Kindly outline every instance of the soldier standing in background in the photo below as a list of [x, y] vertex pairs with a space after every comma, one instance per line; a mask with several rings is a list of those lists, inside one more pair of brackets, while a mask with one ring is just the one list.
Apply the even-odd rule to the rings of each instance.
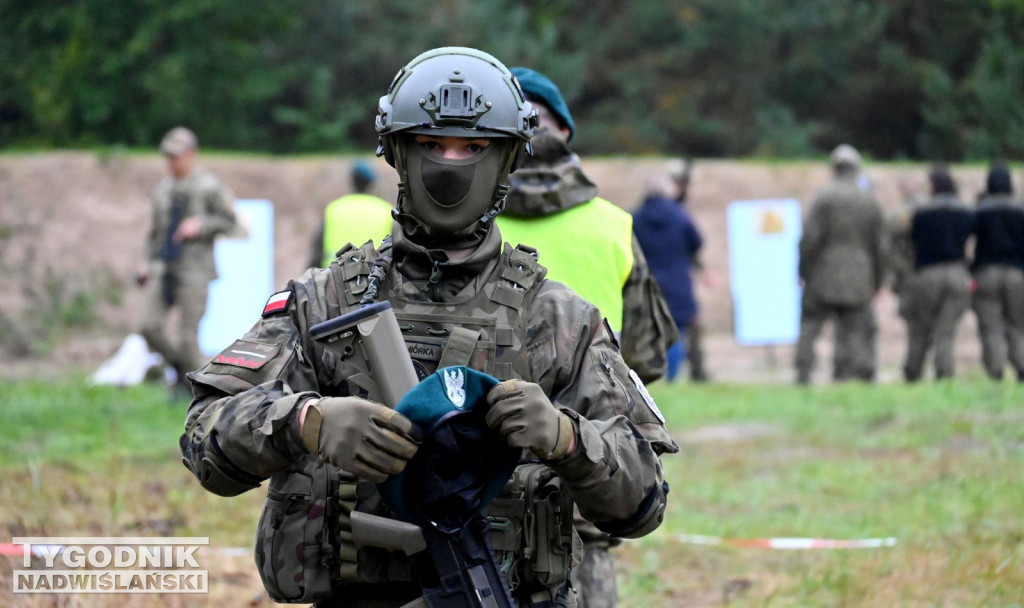
[[966, 260], [966, 243], [974, 228], [974, 214], [958, 196], [956, 185], [947, 167], [941, 165], [933, 168], [929, 174], [932, 196], [928, 202], [915, 210], [910, 221], [909, 237], [914, 253], [913, 271], [903, 285], [899, 312], [908, 324], [908, 345], [904, 367], [904, 377], [909, 383], [921, 379], [926, 354], [934, 346], [935, 377], [940, 379], [952, 377], [954, 373], [954, 344], [957, 326], [970, 304], [970, 277]]
[[880, 206], [872, 191], [861, 187], [858, 182], [861, 162], [859, 153], [851, 146], [843, 144], [834, 149], [830, 156], [835, 180], [818, 193], [805, 222], [799, 246], [799, 276], [804, 285], [800, 329], [795, 361], [798, 384], [808, 384], [815, 361], [815, 342], [826, 320], [833, 320], [835, 329], [833, 379], [838, 382], [853, 379], [872, 381], [876, 370], [875, 340], [877, 327], [871, 303], [882, 283], [886, 263], [884, 220]]
[[355, 162], [352, 168], [351, 175], [352, 192], [333, 201], [326, 207], [323, 220], [312, 241], [309, 267], [326, 267], [333, 259], [337, 250], [350, 243], [358, 245], [364, 243], [367, 238], [373, 238], [379, 244], [385, 236], [390, 235], [393, 222], [391, 204], [369, 192], [376, 176], [371, 167], [363, 162]]
[[[606, 533], [627, 538], [643, 536], [660, 526], [668, 495], [658, 454], [678, 451], [652, 398], [623, 360], [600, 311], [561, 283], [549, 280], [530, 248], [515, 248], [506, 243], [492, 219], [504, 208], [508, 174], [521, 162], [537, 116], [509, 71], [495, 57], [473, 49], [450, 47], [425, 52], [403, 67], [380, 102], [376, 125], [384, 158], [397, 170], [400, 183], [396, 229], [379, 250], [370, 243], [348, 249], [325, 269], [312, 268], [269, 300], [262, 317], [245, 336], [190, 377], [195, 393], [180, 442], [185, 464], [208, 491], [231, 497], [271, 480], [255, 548], [257, 564], [270, 597], [280, 602], [316, 602], [316, 607], [399, 608], [421, 595], [411, 560], [402, 553], [355, 546], [350, 523], [353, 510], [391, 517], [374, 486], [403, 471], [420, 447], [410, 419], [367, 398], [366, 377], [385, 382], [388, 370], [369, 370], [356, 351], [340, 357], [310, 336], [310, 327], [360, 308], [360, 302], [389, 300], [421, 379], [449, 365], [465, 365], [503, 381], [486, 393], [488, 426], [522, 455], [521, 467], [545, 467], [566, 485], [582, 516]], [[530, 570], [532, 561], [562, 563], [558, 555], [578, 557], [578, 541], [560, 534], [559, 517], [546, 517], [514, 531], [522, 536], [509, 577], [518, 606], [575, 606], [567, 568], [542, 577]], [[525, 496], [504, 496], [526, 509]]]
[[[548, 268], [548, 277], [563, 282], [600, 309], [619, 338], [623, 359], [647, 383], [664, 376], [669, 348], [676, 340], [677, 332], [666, 303], [633, 233], [631, 215], [597, 195], [597, 187], [583, 172], [580, 158], [569, 145], [575, 133], [575, 124], [560, 89], [544, 74], [525, 67], [510, 68], [539, 114], [539, 125], [531, 139], [532, 154], [526, 157], [522, 167], [510, 175], [510, 188], [506, 208], [496, 220], [504, 238], [511, 244], [523, 244], [537, 249], [540, 261]], [[611, 548], [620, 542], [577, 516], [576, 526], [584, 543], [583, 563], [574, 570], [573, 581], [581, 608], [613, 608], [618, 598]]]
[[976, 211], [974, 263], [972, 269], [977, 288], [971, 303], [978, 320], [978, 329], [981, 342], [984, 367], [991, 378], [998, 380], [1002, 378], [1007, 359], [1016, 371], [1018, 380], [1024, 381], [1024, 206], [1014, 199], [1011, 175], [1007, 167], [995, 164], [988, 173], [986, 190], [980, 197]]
[[[910, 237], [910, 228], [912, 216], [917, 207], [925, 202], [917, 196], [914, 180], [908, 176], [903, 176], [898, 182], [898, 187], [902, 195], [902, 204], [896, 212], [886, 217], [886, 227], [888, 243], [888, 281], [892, 292], [899, 297], [901, 304], [905, 295], [904, 287], [914, 270], [914, 260], [915, 256], [913, 244]], [[903, 317], [902, 306], [898, 314]]]
[[[137, 272], [137, 282], [146, 287], [141, 332], [152, 351], [158, 352], [177, 374], [177, 391], [189, 391], [184, 374], [201, 366], [203, 360], [198, 343], [198, 327], [206, 309], [209, 283], [217, 276], [213, 247], [215, 237], [235, 228], [236, 220], [232, 207], [235, 196], [214, 175], [195, 166], [198, 144], [195, 134], [185, 127], [177, 127], [167, 133], [160, 144], [160, 150], [167, 159], [170, 175], [160, 182], [151, 197], [151, 222], [145, 245], [146, 263]], [[174, 308], [179, 312], [178, 340], [171, 340], [166, 329], [167, 317]]]
[[563, 282], [600, 309], [619, 338], [622, 354], [628, 365], [647, 383], [665, 374], [667, 349], [677, 340], [677, 331], [662, 295], [633, 234], [631, 214], [597, 195], [597, 186], [583, 173], [580, 157], [568, 146], [575, 133], [575, 125], [559, 88], [543, 74], [525, 67], [515, 67], [510, 70], [515, 74], [527, 97], [539, 112], [539, 127], [531, 140], [532, 154], [525, 158], [523, 166], [511, 175], [507, 207], [496, 220], [507, 242], [536, 248], [552, 279]]

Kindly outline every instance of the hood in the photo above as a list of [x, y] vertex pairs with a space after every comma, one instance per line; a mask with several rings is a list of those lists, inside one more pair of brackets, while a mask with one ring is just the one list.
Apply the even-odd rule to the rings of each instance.
[[524, 166], [510, 175], [510, 189], [503, 214], [518, 217], [538, 217], [552, 214], [584, 204], [597, 196], [597, 186], [583, 173], [580, 158], [566, 146], [562, 155], [555, 161], [548, 163], [531, 163], [529, 157]]

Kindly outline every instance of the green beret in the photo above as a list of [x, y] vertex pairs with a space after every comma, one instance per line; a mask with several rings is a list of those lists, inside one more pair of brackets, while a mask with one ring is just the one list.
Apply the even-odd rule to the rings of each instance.
[[528, 99], [535, 99], [545, 104], [559, 120], [564, 127], [568, 128], [569, 132], [568, 140], [571, 141], [575, 132], [575, 125], [566, 103], [558, 87], [546, 76], [534, 70], [524, 67], [514, 67], [509, 70], [515, 75]]
[[488, 406], [486, 395], [499, 381], [491, 376], [464, 366], [454, 366], [440, 369], [423, 380], [405, 395], [394, 408], [424, 430], [424, 442], [402, 472], [391, 476], [377, 487], [384, 503], [403, 520], [422, 525], [429, 524], [446, 531], [459, 530], [497, 496], [513, 473], [521, 455], [521, 450], [508, 446], [497, 433], [486, 425], [485, 418]]

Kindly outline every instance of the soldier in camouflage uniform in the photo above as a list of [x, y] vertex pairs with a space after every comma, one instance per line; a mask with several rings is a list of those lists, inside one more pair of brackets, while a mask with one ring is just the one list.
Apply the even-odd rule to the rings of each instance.
[[[678, 451], [642, 382], [625, 364], [599, 311], [565, 286], [547, 279], [531, 249], [510, 247], [492, 222], [504, 203], [508, 175], [521, 161], [537, 118], [508, 69], [491, 56], [470, 48], [442, 48], [419, 55], [400, 71], [380, 103], [377, 125], [382, 153], [401, 178], [394, 241], [375, 250], [372, 242], [343, 252], [325, 269], [311, 269], [269, 300], [262, 317], [247, 334], [190, 377], [195, 393], [180, 442], [185, 463], [209, 491], [230, 497], [271, 481], [257, 536], [256, 560], [268, 592], [276, 601], [315, 601], [317, 606], [400, 607], [421, 594], [407, 556], [353, 543], [350, 521], [353, 510], [389, 516], [373, 484], [402, 471], [419, 447], [409, 419], [367, 399], [366, 379], [388, 371], [370, 369], [357, 353], [338, 355], [310, 337], [310, 326], [359, 308], [360, 301], [385, 298], [392, 304], [420, 379], [442, 367], [464, 364], [504, 381], [487, 393], [489, 425], [511, 446], [523, 449], [523, 467], [543, 465], [566, 483], [581, 514], [607, 533], [625, 537], [643, 536], [661, 524], [667, 492], [658, 454]], [[509, 576], [518, 606], [573, 606], [574, 599], [567, 571], [543, 580]], [[514, 551], [521, 564], [530, 556]]]
[[[575, 124], [559, 88], [542, 73], [523, 67], [515, 67], [510, 70], [517, 76], [526, 96], [539, 112], [539, 126], [531, 140], [532, 154], [525, 159], [523, 167], [512, 174], [506, 209], [496, 221], [509, 243], [528, 245], [537, 249], [552, 278], [565, 283], [575, 291], [604, 310], [606, 298], [613, 298], [608, 313], [622, 311], [608, 320], [619, 337], [623, 359], [647, 383], [665, 375], [667, 349], [678, 340], [678, 332], [658, 285], [650, 271], [642, 250], [631, 231], [632, 219], [630, 214], [597, 195], [597, 188], [583, 171], [580, 157], [569, 146], [575, 132]], [[558, 230], [559, 222], [572, 224], [572, 230]], [[585, 272], [580, 268], [599, 267], [597, 272]], [[556, 257], [552, 254], [569, 250], [569, 254]]]
[[951, 378], [954, 372], [954, 342], [958, 323], [968, 308], [970, 299], [970, 277], [967, 266], [965, 246], [974, 229], [974, 214], [957, 195], [956, 185], [948, 169], [940, 164], [929, 173], [932, 192], [932, 199], [914, 211], [910, 219], [909, 239], [913, 246], [913, 271], [904, 282], [900, 304], [900, 315], [906, 319], [908, 332], [908, 345], [903, 374], [907, 381], [914, 382], [921, 378], [926, 355], [934, 347], [935, 378]]
[[[605, 309], [604, 297], [611, 294], [621, 315], [608, 321], [619, 335], [623, 359], [647, 383], [662, 377], [667, 369], [666, 353], [679, 336], [666, 303], [632, 231], [632, 216], [597, 195], [597, 188], [583, 171], [580, 157], [568, 146], [575, 132], [575, 124], [559, 88], [542, 73], [523, 67], [511, 67], [526, 95], [539, 113], [539, 126], [531, 139], [532, 154], [525, 159], [522, 167], [511, 175], [507, 206], [496, 222], [509, 243], [528, 245], [537, 249], [541, 260], [551, 266], [548, 276], [563, 282], [584, 297]], [[612, 608], [618, 603], [613, 561], [609, 548], [619, 542], [581, 519], [576, 523], [584, 542], [584, 561], [573, 574], [581, 608]], [[557, 229], [559, 221], [572, 223], [571, 231]], [[583, 273], [580, 268], [599, 265], [596, 273]], [[616, 265], [631, 258], [633, 262], [624, 264], [623, 272], [618, 272]], [[557, 259], [550, 254], [567, 250], [572, 252]], [[606, 226], [613, 226], [622, 232], [609, 232]]]
[[837, 381], [856, 379], [871, 381], [875, 373], [875, 339], [877, 327], [871, 302], [882, 283], [886, 261], [884, 222], [880, 206], [872, 191], [859, 185], [860, 155], [850, 145], [842, 144], [833, 151], [830, 157], [835, 180], [817, 195], [804, 225], [799, 247], [799, 275], [804, 285], [800, 331], [796, 353], [797, 383], [809, 383], [815, 359], [815, 341], [825, 322], [832, 318], [835, 324], [833, 378]]
[[1024, 381], [1024, 205], [1014, 199], [1011, 175], [1006, 167], [997, 165], [991, 168], [987, 177], [987, 186], [977, 205], [975, 230], [976, 238], [972, 271], [977, 287], [972, 300], [972, 306], [977, 317], [984, 366], [988, 375], [995, 380], [1002, 379], [1007, 359], [1016, 372], [1018, 380]]
[[[138, 272], [137, 281], [146, 287], [141, 333], [152, 350], [161, 354], [177, 373], [180, 385], [186, 388], [185, 373], [198, 368], [204, 361], [198, 345], [198, 327], [207, 305], [208, 285], [217, 275], [213, 249], [214, 238], [235, 228], [236, 220], [232, 207], [234, 196], [213, 174], [194, 166], [197, 149], [197, 140], [192, 130], [179, 126], [166, 134], [159, 148], [167, 159], [171, 174], [160, 182], [151, 197], [151, 222], [145, 245], [147, 262]], [[167, 334], [165, 327], [168, 315], [174, 307], [179, 310], [178, 340], [172, 340]]]

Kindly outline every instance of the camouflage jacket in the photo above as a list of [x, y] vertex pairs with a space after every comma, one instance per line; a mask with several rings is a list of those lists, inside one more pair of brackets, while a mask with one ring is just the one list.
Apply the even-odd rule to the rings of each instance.
[[[652, 275], [637, 240], [634, 236], [631, 243], [633, 266], [621, 288], [623, 310], [621, 339], [621, 351], [626, 362], [647, 383], [663, 376], [667, 369], [666, 351], [679, 339], [678, 331], [659, 287]], [[518, 170], [510, 178], [510, 190], [505, 211], [498, 218], [499, 227], [506, 216], [541, 222], [547, 217], [578, 206], [589, 204], [597, 195], [597, 187], [583, 172], [580, 157], [566, 148], [565, 153], [558, 161], [548, 164], [536, 162]], [[541, 242], [526, 242], [537, 249], [544, 261], [545, 244]], [[568, 284], [573, 289], [585, 293], [586, 286]], [[623, 221], [631, 222], [632, 218], [623, 210]], [[608, 280], [618, 280], [610, 275]]]
[[861, 305], [869, 302], [881, 285], [886, 271], [886, 231], [880, 205], [872, 192], [858, 186], [855, 177], [839, 177], [819, 193], [805, 222], [799, 246], [799, 276], [805, 283], [805, 296], [830, 304], [848, 306]]
[[[565, 460], [546, 462], [567, 483], [582, 514], [604, 531], [625, 536], [642, 535], [656, 527], [664, 508], [666, 489], [658, 454], [679, 450], [664, 428], [664, 420], [638, 378], [627, 368], [598, 310], [560, 283], [528, 276], [537, 271], [530, 264], [512, 263], [516, 254], [492, 228], [481, 246], [465, 260], [448, 261], [442, 252], [428, 251], [398, 237], [394, 247], [394, 259], [379, 299], [389, 299], [400, 322], [420, 326], [419, 337], [406, 339], [410, 346], [458, 327], [478, 334], [468, 365], [502, 378], [522, 377], [540, 385], [555, 405], [570, 415], [577, 426], [579, 448]], [[408, 567], [399, 556], [372, 556], [364, 551], [334, 560], [336, 534], [309, 536], [310, 527], [339, 510], [332, 500], [349, 475], [306, 454], [298, 432], [297, 415], [300, 404], [310, 397], [361, 393], [356, 373], [309, 337], [309, 327], [356, 308], [370, 267], [377, 254], [370, 244], [339, 256], [327, 269], [312, 269], [288, 285], [288, 306], [279, 314], [266, 315], [242, 338], [190, 377], [195, 395], [180, 442], [185, 463], [209, 491], [228, 496], [250, 490], [270, 477], [270, 487], [257, 541], [257, 559], [272, 597], [294, 601], [330, 597], [345, 582], [409, 581]], [[382, 513], [384, 509], [362, 483], [350, 497], [356, 509]], [[420, 373], [431, 372], [444, 358], [418, 348]], [[297, 574], [268, 581], [266, 576], [283, 570], [298, 555], [302, 563]], [[290, 510], [300, 509], [301, 523], [296, 527], [267, 525], [284, 522]], [[277, 558], [266, 554], [279, 547], [289, 547]]]
[[178, 273], [210, 281], [217, 277], [213, 249], [213, 243], [216, 236], [232, 230], [237, 223], [232, 207], [235, 195], [216, 177], [207, 171], [195, 169], [185, 179], [179, 180], [167, 176], [157, 185], [151, 197], [151, 222], [145, 245], [147, 261], [151, 264], [162, 265], [161, 250], [164, 246], [170, 229], [172, 204], [175, 197], [184, 197], [184, 208], [181, 218], [198, 217], [201, 223], [199, 236], [182, 243], [180, 258], [170, 264], [171, 269]]

